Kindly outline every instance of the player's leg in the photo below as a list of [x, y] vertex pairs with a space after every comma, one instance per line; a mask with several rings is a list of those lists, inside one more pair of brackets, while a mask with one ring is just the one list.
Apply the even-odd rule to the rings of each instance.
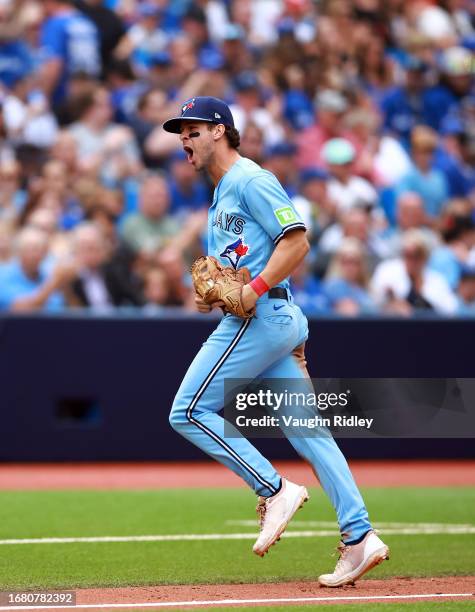
[[[388, 558], [389, 552], [388, 548], [376, 535], [372, 529], [364, 502], [355, 482], [345, 458], [332, 437], [322, 430], [320, 435], [309, 437], [295, 435], [288, 438], [298, 453], [311, 464], [325, 492], [331, 500], [336, 512], [341, 533], [342, 543], [339, 548], [341, 554], [340, 559], [333, 574], [319, 576], [320, 583], [325, 586], [339, 586], [352, 583], [384, 559]], [[262, 378], [295, 379], [308, 378], [304, 353], [304, 344], [300, 344], [292, 354], [285, 357], [262, 374]], [[292, 406], [292, 415], [297, 416], [295, 406]], [[285, 414], [285, 408], [280, 408], [281, 414]]]
[[288, 352], [288, 347], [296, 342], [298, 330], [295, 314], [279, 315], [281, 324], [272, 323], [275, 313], [267, 316], [268, 306], [259, 306], [257, 318], [244, 322], [234, 317], [225, 317], [217, 329], [203, 346], [188, 371], [175, 399], [170, 417], [170, 423], [176, 430], [212, 457], [227, 466], [246, 481], [259, 496], [258, 509], [261, 526], [260, 534], [252, 550], [262, 557], [278, 539], [297, 510], [309, 498], [305, 488], [280, 477], [268, 460], [246, 439], [217, 413], [223, 405], [224, 380], [236, 378], [253, 379], [261, 371]]
[[[289, 440], [299, 454], [310, 463], [324, 490], [330, 499], [335, 509], [342, 536], [343, 541], [356, 540], [367, 532], [371, 527], [364, 502], [354, 480], [346, 460], [333, 438], [327, 432], [323, 431], [311, 437], [299, 436], [297, 431]], [[287, 355], [263, 373], [262, 378], [273, 378], [293, 380], [305, 378], [306, 374], [304, 362], [304, 345], [302, 344], [291, 355]], [[298, 417], [298, 407], [288, 407], [288, 413]], [[286, 414], [286, 408], [282, 405], [279, 411], [281, 416]]]
[[[218, 413], [223, 406], [224, 392], [224, 380], [231, 378], [254, 378], [257, 373], [270, 365], [276, 359], [274, 352], [256, 350], [256, 347], [262, 347], [262, 337], [261, 322], [256, 319], [244, 321], [232, 316], [226, 316], [204, 344], [192, 363], [176, 395], [170, 416], [170, 423], [175, 430], [188, 439], [210, 456], [224, 464], [245, 480], [258, 495], [269, 496], [274, 495], [281, 487], [281, 478], [273, 467], [252, 444], [235, 430], [229, 436], [232, 426], [227, 423], [225, 436], [225, 421]], [[275, 346], [278, 358], [279, 347]], [[285, 348], [280, 348], [282, 353]]]

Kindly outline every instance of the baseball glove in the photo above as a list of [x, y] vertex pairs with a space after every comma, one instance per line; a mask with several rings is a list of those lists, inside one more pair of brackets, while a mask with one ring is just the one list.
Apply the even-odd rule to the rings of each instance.
[[215, 257], [209, 256], [202, 256], [195, 261], [191, 268], [191, 273], [194, 286], [196, 292], [203, 300], [207, 304], [211, 305], [219, 301], [223, 302], [223, 307], [225, 311], [245, 319], [250, 318], [255, 314], [255, 308], [248, 312], [244, 308], [242, 302], [242, 289], [244, 285], [250, 282], [251, 278], [248, 268], [241, 268], [237, 270], [231, 267], [223, 267]]

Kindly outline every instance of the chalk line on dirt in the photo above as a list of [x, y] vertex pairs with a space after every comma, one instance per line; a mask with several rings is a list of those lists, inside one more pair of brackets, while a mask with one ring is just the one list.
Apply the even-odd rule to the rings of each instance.
[[[395, 595], [347, 596], [313, 597], [276, 598], [256, 599], [235, 599], [175, 601], [163, 602], [121, 603], [79, 604], [74, 605], [74, 609], [109, 608], [146, 608], [212, 606], [240, 605], [259, 604], [307, 603], [316, 602], [345, 601], [367, 601], [376, 600], [380, 601], [426, 599], [456, 598], [463, 597], [471, 597], [474, 593], [440, 593], [428, 594], [423, 594]], [[66, 606], [53, 605], [49, 606], [0, 606], [0, 611], [25, 610], [66, 609], [71, 609], [72, 606]]]

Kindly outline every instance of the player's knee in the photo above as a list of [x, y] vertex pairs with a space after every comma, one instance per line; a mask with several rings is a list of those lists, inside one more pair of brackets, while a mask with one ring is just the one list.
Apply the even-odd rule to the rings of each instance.
[[190, 424], [186, 416], [186, 407], [183, 406], [182, 402], [176, 400], [175, 398], [169, 417], [169, 423], [172, 428], [178, 432], [183, 430], [183, 428]]

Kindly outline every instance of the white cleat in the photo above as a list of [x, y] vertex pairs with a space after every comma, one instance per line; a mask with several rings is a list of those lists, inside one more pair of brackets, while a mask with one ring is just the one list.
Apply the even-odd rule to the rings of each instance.
[[288, 524], [296, 512], [309, 498], [309, 496], [306, 488], [295, 484], [283, 478], [281, 490], [273, 496], [268, 498], [260, 496], [256, 510], [259, 516], [261, 530], [258, 538], [253, 547], [253, 552], [262, 557], [276, 541], [278, 541], [285, 530]]
[[367, 572], [384, 560], [389, 559], [389, 549], [376, 534], [372, 529], [359, 544], [353, 545], [345, 545], [342, 541], [338, 547], [340, 553], [340, 557], [333, 573], [319, 576], [318, 580], [321, 586], [332, 587], [339, 587], [345, 585], [352, 584]]

